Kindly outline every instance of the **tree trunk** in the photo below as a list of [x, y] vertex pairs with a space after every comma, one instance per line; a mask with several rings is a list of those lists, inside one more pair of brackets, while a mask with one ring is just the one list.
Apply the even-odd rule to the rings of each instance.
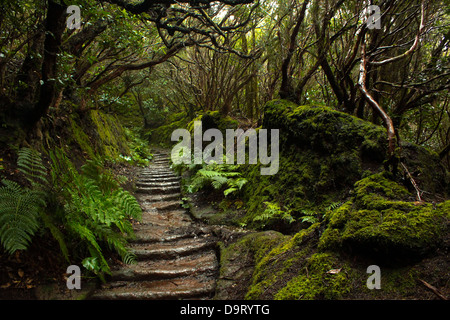
[[49, 0], [48, 3], [47, 15], [45, 23], [45, 29], [44, 54], [41, 72], [43, 82], [40, 88], [40, 93], [38, 102], [35, 105], [33, 111], [30, 115], [29, 119], [26, 119], [26, 125], [33, 127], [41, 118], [47, 114], [48, 110], [56, 96], [58, 92], [56, 85], [57, 71], [57, 57], [61, 50], [62, 35], [64, 34], [66, 19], [66, 6], [58, 4], [53, 0]]

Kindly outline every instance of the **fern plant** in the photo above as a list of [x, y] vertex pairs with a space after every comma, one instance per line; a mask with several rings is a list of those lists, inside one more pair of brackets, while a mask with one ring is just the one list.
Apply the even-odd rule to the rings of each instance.
[[30, 183], [34, 187], [36, 187], [40, 189], [47, 184], [47, 171], [45, 167], [42, 162], [40, 154], [35, 150], [29, 148], [23, 147], [18, 152], [18, 157], [17, 164], [19, 171], [23, 173], [25, 177]]
[[85, 244], [90, 256], [83, 259], [83, 266], [97, 274], [101, 279], [103, 273], [109, 273], [110, 269], [103, 252], [105, 247], [118, 253], [124, 263], [132, 263], [137, 259], [127, 247], [127, 238], [133, 236], [133, 229], [130, 219], [140, 220], [142, 216], [142, 210], [135, 197], [119, 186], [122, 179], [117, 179], [110, 170], [105, 167], [101, 159], [89, 160], [81, 169], [81, 174], [77, 171], [62, 150], [58, 150], [51, 154], [54, 171], [59, 173], [52, 176], [54, 181], [61, 184], [57, 187], [64, 191], [66, 202], [64, 208], [65, 213], [64, 222], [72, 238], [79, 238]]
[[263, 213], [253, 218], [253, 222], [259, 223], [263, 227], [270, 224], [275, 222], [278, 220], [289, 223], [293, 223], [295, 220], [290, 213], [290, 210], [284, 210], [276, 203], [268, 202], [264, 202], [266, 208]]
[[5, 179], [1, 181], [3, 185], [0, 189], [0, 240], [2, 245], [8, 253], [12, 254], [17, 250], [24, 250], [28, 248], [32, 237], [39, 228], [39, 216], [46, 204], [45, 195], [42, 188], [47, 182], [46, 177], [47, 173], [39, 153], [33, 149], [27, 148], [21, 148], [18, 153], [18, 159], [17, 163], [19, 171], [23, 174], [25, 178], [32, 185], [32, 189], [20, 186], [18, 183]]
[[233, 165], [231, 166], [223, 164], [217, 164], [213, 163], [208, 165], [204, 164], [202, 168], [197, 171], [187, 186], [187, 192], [192, 193], [204, 188], [210, 186], [217, 190], [218, 190], [226, 186], [228, 188], [224, 190], [224, 195], [226, 196], [234, 192], [241, 190], [243, 186], [247, 183], [246, 179], [241, 177], [241, 173], [234, 171], [238, 166]]
[[317, 213], [314, 211], [307, 210], [303, 209], [305, 210], [301, 210], [301, 213], [303, 214], [302, 218], [301, 216], [302, 222], [307, 222], [313, 224], [319, 222], [319, 218]]
[[23, 250], [27, 249], [32, 237], [39, 227], [38, 219], [40, 210], [45, 206], [45, 201], [41, 198], [41, 194], [27, 188], [25, 188], [14, 182], [4, 179], [2, 182], [4, 186], [0, 188], [0, 240], [2, 245], [8, 253], [12, 254], [17, 250]]

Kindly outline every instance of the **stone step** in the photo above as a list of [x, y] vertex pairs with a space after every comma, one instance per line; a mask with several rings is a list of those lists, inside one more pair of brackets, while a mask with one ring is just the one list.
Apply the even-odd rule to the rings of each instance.
[[138, 260], [149, 259], [170, 259], [185, 256], [214, 248], [216, 244], [211, 238], [187, 238], [176, 241], [152, 243], [135, 243], [130, 245], [130, 251], [132, 252], [137, 256]]
[[137, 234], [134, 238], [127, 240], [129, 244], [148, 243], [162, 242], [166, 242], [177, 241], [181, 239], [192, 238], [193, 236], [189, 234], [179, 233], [173, 233], [173, 229], [161, 230], [163, 229], [158, 229], [154, 232], [142, 233]]
[[150, 195], [142, 194], [136, 195], [137, 200], [144, 204], [149, 203], [161, 201], [181, 200], [181, 196], [180, 193], [176, 192], [175, 193], [169, 194]]
[[150, 210], [155, 209], [158, 211], [164, 211], [180, 209], [181, 207], [181, 200], [177, 199], [178, 200], [163, 201], [144, 203], [142, 206], [144, 210]]
[[176, 227], [180, 227], [188, 223], [192, 223], [192, 219], [188, 213], [184, 209], [180, 208], [177, 210], [172, 210], [159, 212], [157, 209], [150, 204], [149, 206], [144, 205], [142, 206], [143, 210], [142, 220], [139, 222], [135, 222], [136, 231], [145, 231], [146, 227], [155, 226], [171, 227], [170, 226]]
[[144, 176], [140, 176], [136, 183], [143, 182], [155, 182], [162, 181], [160, 182], [169, 181], [181, 181], [180, 177], [173, 174], [166, 174], [162, 175]]
[[157, 159], [151, 160], [153, 161], [149, 164], [152, 166], [160, 164], [169, 166], [170, 165], [170, 161], [169, 159], [165, 159], [161, 158], [162, 159]]
[[155, 194], [168, 194], [181, 191], [180, 186], [169, 186], [165, 187], [159, 186], [156, 186], [152, 187], [145, 187], [137, 188], [136, 192], [140, 193]]
[[191, 278], [178, 278], [176, 279], [171, 279], [133, 282], [125, 281], [116, 282], [105, 285], [105, 289], [98, 292], [91, 296], [91, 299], [114, 300], [155, 300], [178, 299], [190, 299], [198, 297], [209, 296], [213, 294], [215, 289], [215, 279]]
[[141, 178], [137, 179], [136, 184], [148, 182], [180, 182], [181, 178], [178, 176], [173, 175], [169, 176], [166, 175], [162, 177], [139, 177]]
[[149, 181], [145, 182], [138, 182], [136, 183], [136, 187], [140, 188], [151, 187], [159, 186], [163, 187], [172, 186], [180, 186], [180, 182], [178, 181]]
[[210, 250], [197, 255], [190, 255], [175, 259], [165, 260], [154, 260], [140, 261], [135, 264], [127, 265], [124, 267], [117, 270], [112, 270], [112, 274], [111, 277], [113, 281], [121, 280], [136, 281], [143, 281], [148, 280], [176, 278], [196, 275], [200, 274], [204, 276], [208, 275], [213, 276], [218, 270], [218, 264], [216, 255], [214, 251]]
[[168, 154], [156, 152], [150, 166], [142, 170], [136, 182], [136, 197], [143, 211], [142, 221], [133, 221], [134, 236], [128, 239], [129, 250], [136, 255], [137, 263], [130, 265], [119, 263], [112, 267], [112, 273], [108, 283], [104, 285], [89, 298], [96, 299], [128, 299], [132, 300], [151, 299], [207, 299], [212, 298], [215, 290], [216, 281], [219, 271], [219, 265], [216, 253], [217, 243], [210, 229], [194, 221], [188, 212], [181, 207], [181, 194], [180, 177], [174, 173], [170, 167], [170, 159]]
[[169, 166], [170, 165], [153, 165], [149, 167], [140, 172], [144, 173], [148, 173], [161, 172], [173, 173], [173, 172]]
[[171, 176], [173, 176], [177, 177], [177, 176], [173, 171], [169, 170], [152, 170], [154, 171], [142, 172], [139, 174], [139, 178], [160, 177]]
[[140, 171], [140, 174], [145, 174], [162, 173], [172, 173], [173, 175], [173, 171], [167, 166], [154, 166], [147, 168]]

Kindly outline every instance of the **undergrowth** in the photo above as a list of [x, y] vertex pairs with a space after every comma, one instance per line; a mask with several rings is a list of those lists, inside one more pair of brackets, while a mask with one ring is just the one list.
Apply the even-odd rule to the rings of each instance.
[[50, 164], [50, 175], [43, 164], [41, 156], [37, 151], [23, 147], [18, 153], [18, 169], [27, 182], [25, 187], [16, 182], [4, 179], [0, 188], [0, 236], [1, 244], [7, 253], [12, 254], [18, 250], [27, 250], [35, 233], [39, 230], [47, 230], [58, 242], [63, 256], [69, 262], [80, 261], [84, 267], [104, 279], [104, 273], [110, 273], [110, 268], [105, 257], [105, 250], [117, 252], [125, 263], [133, 263], [136, 259], [127, 247], [127, 239], [133, 237], [132, 220], [141, 220], [142, 211], [136, 199], [119, 185], [126, 181], [126, 177], [117, 177], [106, 167], [104, 162], [98, 158], [89, 160], [78, 171], [63, 149], [55, 149], [49, 152]]
[[186, 181], [185, 190], [189, 193], [194, 193], [200, 190], [210, 188], [217, 190], [222, 190], [225, 196], [239, 192], [247, 182], [247, 181], [238, 170], [239, 170], [239, 165], [234, 165], [211, 163], [204, 163], [202, 164], [193, 164], [189, 165], [183, 164], [173, 165], [174, 170], [180, 174], [185, 170], [189, 170], [191, 173], [191, 177]]

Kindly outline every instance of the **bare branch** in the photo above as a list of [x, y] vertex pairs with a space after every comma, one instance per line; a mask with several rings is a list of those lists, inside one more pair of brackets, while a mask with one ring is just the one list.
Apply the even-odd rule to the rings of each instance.
[[367, 66], [366, 47], [364, 40], [362, 44], [361, 55], [361, 61], [360, 66], [359, 79], [358, 83], [360, 91], [362, 92], [363, 96], [370, 106], [380, 115], [384, 122], [386, 126], [388, 135], [388, 149], [391, 156], [394, 154], [395, 148], [396, 138], [396, 134], [393, 122], [389, 115], [385, 111], [378, 103], [368, 91], [366, 87]]
[[400, 60], [408, 56], [414, 52], [418, 46], [419, 42], [420, 42], [420, 38], [425, 28], [425, 0], [422, 0], [421, 5], [421, 16], [419, 28], [413, 44], [410, 48], [410, 49], [405, 52], [404, 53], [397, 56], [380, 61], [374, 61], [368, 62], [372, 65], [376, 66], [380, 66]]

